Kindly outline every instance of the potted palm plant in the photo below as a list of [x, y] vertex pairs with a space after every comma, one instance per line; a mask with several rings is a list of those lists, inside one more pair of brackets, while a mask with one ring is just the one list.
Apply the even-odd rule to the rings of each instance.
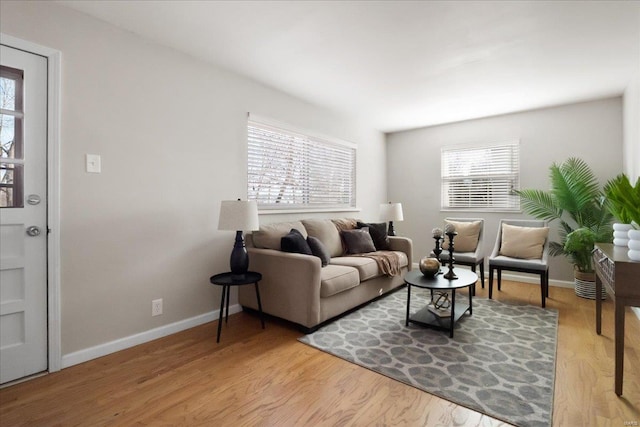
[[612, 234], [612, 215], [605, 202], [605, 197], [596, 177], [586, 162], [578, 158], [570, 158], [560, 164], [553, 163], [550, 167], [551, 189], [547, 191], [532, 189], [516, 191], [521, 199], [522, 209], [532, 217], [549, 221], [558, 221], [560, 242], [549, 243], [549, 253], [553, 256], [564, 255], [574, 265], [575, 289], [577, 295], [584, 298], [595, 298], [595, 275], [591, 261], [591, 254], [595, 242], [611, 242]]
[[614, 224], [614, 244], [629, 247], [629, 257], [634, 260], [640, 260], [640, 178], [637, 179], [635, 185], [632, 186], [628, 176], [621, 174], [605, 184], [604, 190], [607, 200], [607, 206], [614, 217], [622, 223], [618, 224]]

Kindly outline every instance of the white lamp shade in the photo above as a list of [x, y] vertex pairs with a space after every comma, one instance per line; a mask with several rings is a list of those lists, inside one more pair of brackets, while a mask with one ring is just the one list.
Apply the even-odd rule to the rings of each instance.
[[380, 205], [380, 220], [387, 221], [403, 221], [403, 212], [401, 203], [387, 203]]
[[259, 223], [257, 203], [254, 201], [229, 200], [227, 201], [221, 201], [218, 228], [218, 230], [236, 230], [251, 231], [259, 229]]

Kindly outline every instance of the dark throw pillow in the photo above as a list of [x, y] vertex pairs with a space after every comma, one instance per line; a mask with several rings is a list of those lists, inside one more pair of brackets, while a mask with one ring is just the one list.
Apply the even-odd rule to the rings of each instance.
[[299, 230], [295, 229], [291, 229], [289, 233], [281, 238], [281, 247], [282, 251], [292, 253], [299, 253], [309, 255], [313, 255], [310, 247], [306, 240]]
[[321, 260], [322, 267], [327, 266], [329, 262], [331, 257], [329, 252], [325, 245], [317, 238], [312, 236], [308, 236], [307, 241], [313, 255], [320, 258]]
[[356, 254], [372, 252], [376, 251], [376, 249], [370, 234], [368, 227], [351, 230], [343, 230], [341, 233], [347, 248], [347, 254]]
[[387, 233], [387, 223], [366, 223], [358, 222], [356, 226], [360, 229], [362, 228], [369, 227], [368, 228], [376, 250], [390, 250], [390, 245]]

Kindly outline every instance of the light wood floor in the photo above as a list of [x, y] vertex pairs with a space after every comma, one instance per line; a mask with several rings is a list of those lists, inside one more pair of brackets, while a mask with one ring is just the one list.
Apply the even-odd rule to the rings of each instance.
[[[400, 383], [297, 342], [300, 333], [288, 326], [272, 320], [261, 331], [257, 317], [242, 313], [231, 317], [224, 327], [220, 344], [215, 344], [216, 322], [208, 324], [0, 390], [0, 426], [64, 426], [199, 425], [222, 426], [254, 425], [273, 426], [359, 426], [382, 425], [431, 426], [496, 426], [504, 423]], [[603, 305], [603, 334], [597, 337], [594, 324], [595, 302], [577, 298], [571, 289], [551, 288], [547, 306], [560, 311], [553, 426], [623, 426], [640, 424], [640, 321], [629, 311], [626, 318], [624, 397], [617, 398], [613, 390], [613, 312], [610, 300]], [[506, 281], [496, 298], [503, 301], [518, 300], [539, 305], [539, 286]], [[478, 285], [478, 296], [487, 296]]]

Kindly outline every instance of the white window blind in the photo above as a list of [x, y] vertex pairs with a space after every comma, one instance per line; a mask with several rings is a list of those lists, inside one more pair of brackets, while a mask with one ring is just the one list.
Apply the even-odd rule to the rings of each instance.
[[442, 182], [441, 205], [443, 210], [475, 210], [520, 211], [520, 199], [513, 191], [519, 189], [519, 141], [507, 142], [509, 143], [459, 148], [443, 148], [441, 154], [441, 170]]
[[250, 118], [248, 124], [248, 198], [257, 202], [260, 209], [330, 209], [355, 208], [355, 176], [356, 150], [353, 144], [336, 142], [270, 124], [255, 121]]

